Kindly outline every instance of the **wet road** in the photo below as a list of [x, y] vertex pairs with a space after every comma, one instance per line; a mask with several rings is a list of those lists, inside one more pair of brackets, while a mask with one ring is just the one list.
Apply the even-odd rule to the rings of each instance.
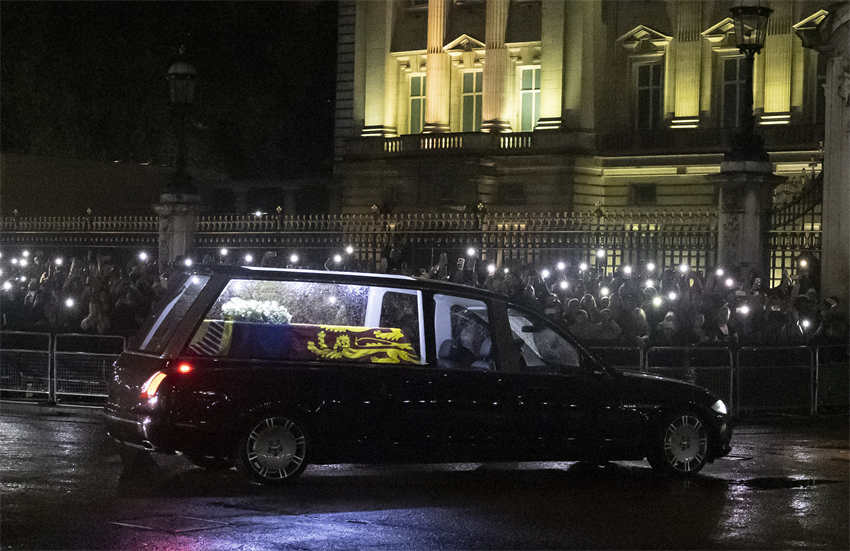
[[377, 467], [353, 465], [310, 467], [296, 485], [276, 490], [244, 483], [235, 471], [212, 473], [194, 467], [180, 457], [159, 457], [152, 469], [126, 474], [115, 448], [104, 436], [98, 416], [57, 409], [0, 403], [0, 469], [2, 493], [0, 539], [3, 549], [310, 549], [651, 548], [848, 549], [849, 454], [847, 416], [808, 420], [780, 419], [738, 427], [731, 457], [710, 464], [699, 478], [689, 481], [656, 478], [645, 463], [618, 463], [601, 469], [573, 463], [524, 463], [517, 466], [465, 464]]

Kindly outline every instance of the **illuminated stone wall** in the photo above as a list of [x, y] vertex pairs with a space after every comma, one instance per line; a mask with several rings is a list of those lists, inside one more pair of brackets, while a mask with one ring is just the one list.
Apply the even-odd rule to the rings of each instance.
[[[411, 135], [411, 77], [428, 77], [429, 66], [441, 69], [428, 80], [427, 111], [434, 120], [426, 132], [462, 133], [464, 113], [463, 77], [467, 72], [487, 71], [487, 0], [442, 0], [436, 12], [427, 2], [355, 0], [355, 29], [341, 22], [340, 37], [346, 39], [343, 68], [353, 79], [351, 109], [337, 111], [338, 128], [352, 128], [336, 167], [342, 210], [359, 211], [375, 205], [396, 210], [465, 206], [478, 200], [493, 204], [587, 208], [636, 205], [652, 196], [655, 207], [716, 205], [716, 191], [705, 175], [716, 173], [732, 129], [724, 127], [724, 114], [732, 105], [727, 62], [738, 57], [728, 1], [630, 1], [589, 2], [578, 0], [509, 1], [506, 29], [490, 29], [495, 51], [507, 51], [507, 65], [497, 93], [486, 77], [481, 99], [486, 106], [488, 92], [499, 94], [497, 111], [505, 121], [491, 129], [517, 133], [521, 131], [523, 100], [522, 70], [540, 68], [536, 105], [537, 125], [526, 143], [483, 147], [475, 135], [418, 143]], [[759, 131], [764, 133], [778, 175], [794, 176], [820, 156], [818, 145], [823, 136], [816, 111], [820, 84], [817, 53], [805, 50], [793, 30], [828, 5], [828, 1], [774, 0], [765, 49], [755, 60], [754, 101]], [[639, 78], [643, 65], [654, 65], [661, 84], [642, 93]], [[651, 104], [649, 128], [638, 127], [643, 107]], [[353, 35], [354, 53], [347, 51]], [[382, 138], [383, 145], [368, 140]], [[441, 80], [440, 93], [433, 88]]]

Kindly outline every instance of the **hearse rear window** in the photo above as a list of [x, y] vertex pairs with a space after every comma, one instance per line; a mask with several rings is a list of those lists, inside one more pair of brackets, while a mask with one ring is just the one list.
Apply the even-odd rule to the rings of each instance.
[[209, 280], [209, 276], [193, 275], [185, 279], [179, 286], [173, 295], [169, 296], [162, 308], [155, 308], [154, 313], [148, 321], [145, 329], [140, 333], [144, 336], [138, 348], [141, 351], [156, 354], [161, 354], [176, 328]]
[[227, 285], [205, 316], [187, 347], [187, 353], [202, 356], [248, 359], [359, 362], [375, 364], [424, 364], [421, 352], [424, 348], [421, 326], [422, 308], [421, 294], [417, 291], [373, 286], [317, 282], [233, 279]]

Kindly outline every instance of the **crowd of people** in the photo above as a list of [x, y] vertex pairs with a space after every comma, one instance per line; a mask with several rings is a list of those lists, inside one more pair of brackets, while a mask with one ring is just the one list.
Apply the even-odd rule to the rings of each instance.
[[[480, 261], [473, 249], [451, 263], [445, 252], [431, 268], [410, 269], [392, 250], [385, 254], [376, 271], [400, 273], [485, 288], [540, 310], [551, 319], [562, 323], [578, 338], [592, 346], [789, 345], [846, 341], [849, 328], [843, 307], [835, 297], [819, 298], [815, 278], [804, 271], [797, 277], [784, 276], [780, 284], [770, 289], [759, 276], [716, 267], [702, 273], [684, 264], [662, 268], [650, 262], [637, 266], [622, 265], [613, 270], [577, 262], [556, 262], [549, 266], [527, 265], [497, 266]], [[170, 274], [192, 270], [192, 260], [179, 258], [160, 275], [156, 260], [145, 253], [99, 253], [92, 251], [72, 257], [27, 250], [0, 257], [0, 313], [3, 329], [14, 330], [134, 335], [148, 315], [152, 307], [166, 292]], [[282, 256], [269, 252], [260, 257], [229, 255], [223, 250], [200, 258], [200, 264], [247, 263], [269, 266], [366, 271], [351, 253], [332, 254], [323, 264], [313, 266], [296, 255]]]
[[[770, 288], [755, 274], [717, 267], [701, 273], [684, 263], [662, 269], [650, 262], [638, 266], [622, 265], [613, 270], [606, 269], [603, 262], [598, 269], [583, 262], [556, 262], [549, 266], [528, 265], [505, 267], [479, 262], [473, 249], [450, 268], [447, 256], [443, 254], [435, 267], [410, 274], [422, 277], [442, 279], [488, 289], [540, 310], [548, 317], [563, 324], [581, 341], [592, 346], [668, 346], [715, 345], [743, 346], [754, 345], [778, 346], [847, 342], [848, 326], [845, 310], [836, 297], [819, 298], [813, 270], [803, 270], [795, 278], [784, 273], [780, 285]], [[400, 272], [409, 272], [402, 264]]]
[[78, 332], [130, 336], [137, 331], [145, 319], [151, 307], [165, 292], [165, 282], [158, 276], [156, 264], [143, 253], [127, 259], [116, 253], [98, 254], [92, 251], [76, 256], [48, 255], [43, 252], [22, 250], [15, 256], [0, 258], [0, 321], [4, 330], [51, 332]]

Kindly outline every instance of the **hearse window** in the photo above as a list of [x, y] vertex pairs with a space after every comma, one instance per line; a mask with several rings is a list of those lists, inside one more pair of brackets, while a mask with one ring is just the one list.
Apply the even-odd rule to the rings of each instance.
[[417, 291], [394, 290], [373, 286], [315, 282], [232, 279], [210, 309], [187, 347], [187, 354], [232, 358], [313, 361], [363, 362], [376, 364], [421, 363], [420, 352], [422, 348], [420, 332], [421, 300]]
[[537, 373], [563, 373], [567, 370], [574, 370], [580, 366], [579, 354], [576, 348], [557, 332], [546, 322], [537, 317], [508, 307], [508, 316], [514, 344], [519, 350], [521, 357], [521, 367], [523, 371]]
[[473, 369], [488, 370], [493, 369], [492, 342], [488, 319], [487, 305], [479, 300], [453, 296], [435, 294], [435, 340], [437, 347], [437, 366], [441, 368], [454, 369]]
[[140, 334], [144, 336], [137, 350], [154, 354], [161, 354], [176, 328], [209, 280], [209, 276], [195, 275], [188, 277], [179, 285], [174, 293], [164, 300], [165, 304], [153, 309], [154, 314], [149, 318], [144, 329]]

